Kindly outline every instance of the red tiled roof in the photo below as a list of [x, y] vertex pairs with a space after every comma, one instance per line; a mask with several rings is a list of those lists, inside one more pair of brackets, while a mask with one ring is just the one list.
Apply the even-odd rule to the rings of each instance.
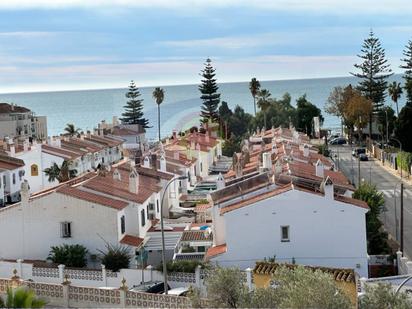
[[6, 155], [0, 155], [0, 169], [12, 170], [25, 166], [24, 161], [16, 158], [10, 157]]
[[174, 176], [174, 175], [159, 171], [154, 169], [142, 167], [143, 166], [136, 166], [136, 171], [140, 174], [150, 177], [154, 177], [163, 179], [170, 180], [175, 177]]
[[126, 234], [120, 241], [120, 243], [131, 246], [138, 247], [143, 243], [144, 240], [145, 239], [134, 236]]
[[207, 210], [208, 209], [212, 207], [212, 204], [210, 203], [206, 203], [208, 204], [200, 204], [196, 205], [195, 210], [194, 208], [194, 212], [198, 213], [201, 212], [206, 212]]
[[205, 234], [205, 231], [195, 230], [184, 230], [181, 239], [181, 241], [191, 242], [192, 241], [212, 241], [213, 239], [213, 237], [211, 233], [209, 233]]
[[119, 145], [123, 143], [123, 141], [105, 136], [91, 135], [89, 136], [91, 137], [85, 137], [85, 141], [89, 141], [97, 143], [110, 147], [114, 147]]
[[81, 153], [65, 148], [60, 148], [47, 145], [46, 146], [45, 144], [41, 146], [43, 152], [60, 157], [64, 159], [68, 159], [70, 160], [75, 159], [81, 156]]
[[292, 186], [291, 184], [287, 184], [287, 185], [280, 187], [277, 188], [269, 192], [264, 193], [259, 195], [248, 198], [227, 206], [220, 209], [220, 214], [224, 214], [231, 211], [235, 210], [266, 199], [280, 194], [288, 191], [292, 190]]
[[83, 200], [98, 204], [120, 210], [128, 206], [128, 203], [126, 202], [110, 198], [93, 193], [88, 192], [75, 188], [67, 186], [65, 186], [58, 189], [57, 190], [58, 193], [74, 197]]
[[28, 108], [16, 105], [12, 106], [11, 104], [7, 103], [0, 103], [0, 113], [27, 113], [31, 111]]
[[227, 245], [225, 244], [221, 244], [223, 245], [220, 245], [212, 247], [209, 248], [206, 253], [205, 258], [207, 260], [211, 258], [220, 254], [226, 253], [227, 251]]
[[367, 203], [363, 201], [348, 197], [339, 195], [337, 195], [336, 197], [335, 195], [335, 200], [346, 203], [357, 206], [362, 208], [369, 209], [369, 207]]

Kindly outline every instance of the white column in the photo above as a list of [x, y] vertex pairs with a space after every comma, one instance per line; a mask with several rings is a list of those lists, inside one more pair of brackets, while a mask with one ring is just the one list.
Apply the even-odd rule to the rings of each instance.
[[19, 275], [20, 279], [24, 279], [23, 274], [23, 269], [22, 265], [23, 259], [17, 259], [16, 261], [17, 263], [18, 277]]
[[396, 260], [398, 272], [398, 274], [399, 274], [403, 273], [401, 271], [401, 261], [402, 253], [401, 251], [397, 251], [396, 254]]
[[59, 266], [58, 264], [59, 273], [59, 277], [62, 283], [63, 281], [64, 283], [64, 273], [65, 265], [61, 264]]
[[106, 270], [105, 265], [102, 264], [101, 266], [102, 270], [102, 280], [105, 287], [107, 287], [107, 274]]
[[411, 275], [412, 273], [412, 263], [411, 261], [407, 261], [406, 264], [407, 271], [408, 275]]
[[362, 290], [358, 292], [363, 293], [364, 293], [365, 289], [365, 283], [366, 285], [367, 278], [363, 277], [362, 276], [359, 280], [360, 284], [360, 288]]
[[200, 275], [201, 267], [202, 266], [198, 265], [195, 270], [195, 281], [197, 288], [201, 289], [201, 284], [202, 286]]
[[153, 282], [153, 267], [152, 265], [148, 265], [146, 268], [149, 272], [150, 283], [151, 282]]
[[406, 263], [408, 262], [408, 258], [404, 257], [401, 257], [401, 262], [400, 262], [402, 273], [403, 274], [408, 274], [408, 271]]
[[248, 268], [244, 271], [246, 271], [247, 287], [248, 286], [249, 291], [252, 291], [253, 287], [252, 286], [252, 269], [250, 268]]

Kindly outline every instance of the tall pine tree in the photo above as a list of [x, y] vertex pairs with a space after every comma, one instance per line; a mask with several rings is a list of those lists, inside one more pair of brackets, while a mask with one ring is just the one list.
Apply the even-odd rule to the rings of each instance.
[[379, 39], [374, 34], [372, 30], [362, 45], [361, 54], [357, 56], [362, 60], [362, 63], [353, 66], [361, 72], [351, 73], [353, 75], [359, 78], [358, 89], [364, 96], [373, 102], [373, 112], [369, 118], [369, 135], [372, 136], [372, 126], [373, 116], [383, 107], [386, 95], [388, 77], [393, 74], [389, 64], [385, 56], [385, 51], [382, 47]]
[[406, 57], [402, 59], [401, 59], [403, 63], [400, 67], [404, 69], [405, 69], [404, 75], [403, 76], [404, 81], [405, 79], [405, 84], [404, 88], [406, 93], [406, 103], [410, 106], [412, 107], [412, 40], [409, 40], [402, 54]]
[[201, 91], [201, 97], [200, 97], [203, 102], [201, 109], [201, 115], [203, 124], [210, 120], [215, 122], [218, 118], [218, 106], [220, 102], [220, 95], [221, 94], [217, 93], [218, 87], [215, 77], [215, 70], [211, 64], [211, 60], [208, 58], [205, 64], [205, 68], [201, 72], [202, 79], [199, 88], [200, 93]]
[[141, 94], [140, 93], [136, 85], [133, 80], [130, 83], [128, 91], [125, 96], [129, 99], [124, 107], [125, 111], [120, 119], [124, 124], [138, 124], [145, 128], [149, 128], [149, 121], [144, 117], [143, 110], [143, 99], [139, 98]]

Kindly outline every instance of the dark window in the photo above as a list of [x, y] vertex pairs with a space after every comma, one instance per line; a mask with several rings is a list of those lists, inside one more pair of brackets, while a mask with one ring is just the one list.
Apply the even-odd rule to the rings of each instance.
[[286, 242], [290, 241], [289, 230], [289, 226], [281, 226], [281, 240], [282, 242]]
[[122, 216], [121, 219], [121, 233], [124, 234], [125, 232], [125, 216]]
[[149, 211], [149, 206], [146, 207], [147, 220], [150, 220]]
[[12, 175], [12, 180], [13, 184], [16, 184], [16, 176], [14, 172]]
[[201, 162], [200, 164], [200, 172], [202, 172], [203, 171], [202, 164]]
[[159, 200], [156, 200], [157, 213], [158, 211], [158, 214], [160, 210], [159, 209]]
[[144, 227], [146, 223], [145, 209], [142, 209], [141, 212], [141, 223], [142, 227]]
[[61, 229], [61, 237], [64, 238], [70, 238], [71, 236], [71, 222], [62, 222], [60, 223]]

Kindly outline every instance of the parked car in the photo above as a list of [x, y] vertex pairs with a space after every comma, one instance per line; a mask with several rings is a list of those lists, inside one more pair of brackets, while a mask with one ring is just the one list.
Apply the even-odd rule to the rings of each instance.
[[360, 155], [359, 153], [359, 160], [362, 161], [368, 161], [368, 157], [365, 153], [361, 153]]
[[[176, 288], [168, 290], [168, 295], [183, 296], [187, 296], [189, 289], [185, 287], [180, 287]], [[165, 294], [164, 292], [163, 294]]]
[[334, 145], [340, 145], [347, 144], [347, 143], [346, 139], [342, 137], [337, 137], [339, 138], [335, 138], [330, 141], [329, 144]]
[[[153, 282], [145, 282], [144, 284], [136, 285], [129, 289], [130, 291], [139, 292], [144, 292], [148, 293], [159, 294], [164, 293], [164, 282], [160, 281], [155, 281]], [[168, 286], [168, 291], [170, 288], [170, 286]]]
[[366, 149], [364, 148], [355, 148], [354, 150], [353, 148], [352, 155], [356, 157], [357, 157], [361, 154], [366, 154]]

